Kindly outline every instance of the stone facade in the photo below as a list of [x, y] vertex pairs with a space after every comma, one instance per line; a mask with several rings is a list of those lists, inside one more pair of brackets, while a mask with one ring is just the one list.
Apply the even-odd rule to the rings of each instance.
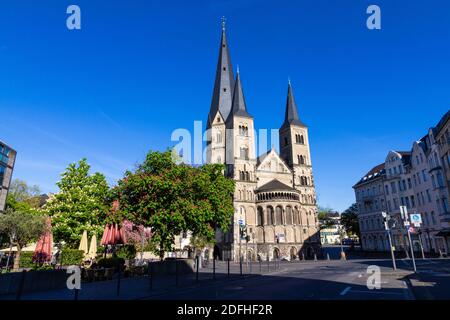
[[[220, 259], [238, 260], [241, 255], [245, 259], [262, 260], [282, 258], [288, 259], [313, 258], [315, 254], [320, 254], [320, 239], [317, 215], [316, 199], [308, 137], [308, 128], [299, 119], [291, 85], [289, 82], [285, 121], [279, 129], [280, 147], [280, 155], [273, 148], [257, 158], [254, 120], [247, 110], [239, 71], [234, 79], [225, 30], [223, 29], [213, 95], [206, 131], [207, 142], [206, 157], [208, 163], [226, 163], [225, 175], [235, 180], [236, 184], [234, 199], [235, 212], [228, 232], [217, 231], [214, 255]], [[246, 227], [246, 237], [242, 238], [241, 225]]]
[[[356, 198], [358, 205], [362, 247], [366, 250], [384, 251], [389, 250], [388, 240], [381, 213], [385, 212], [389, 214], [391, 218], [397, 221], [396, 226], [391, 230], [393, 244], [397, 250], [408, 250], [408, 242], [406, 230], [402, 225], [400, 214], [400, 206], [406, 206], [409, 214], [420, 213], [422, 218], [422, 225], [414, 230], [412, 237], [414, 249], [419, 252], [421, 244], [425, 252], [449, 252], [448, 236], [450, 232], [448, 223], [449, 211], [448, 205], [449, 179], [445, 179], [445, 168], [450, 163], [448, 157], [448, 145], [441, 148], [435, 133], [445, 132], [444, 125], [439, 131], [441, 120], [437, 126], [429, 129], [426, 135], [419, 140], [414, 142], [411, 151], [390, 151], [384, 162], [371, 170], [354, 186]], [[448, 118], [448, 113], [443, 118]]]

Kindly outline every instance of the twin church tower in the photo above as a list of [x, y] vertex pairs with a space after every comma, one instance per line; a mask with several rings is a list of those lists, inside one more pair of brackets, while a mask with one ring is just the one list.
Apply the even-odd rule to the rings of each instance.
[[[273, 149], [257, 157], [256, 153], [254, 119], [247, 108], [239, 72], [234, 76], [224, 24], [223, 25], [213, 95], [207, 122], [207, 136], [208, 140], [206, 153], [207, 163], [226, 163], [225, 174], [235, 180], [234, 206], [235, 212], [229, 231], [225, 233], [219, 230], [216, 235], [216, 243], [213, 254], [220, 259], [238, 260], [240, 255], [246, 260], [251, 259], [271, 260], [281, 258], [294, 259], [311, 258], [320, 251], [320, 240], [315, 191], [308, 137], [308, 127], [300, 120], [291, 84], [288, 85], [285, 119], [279, 130], [280, 155]], [[243, 228], [248, 237], [241, 237]]]

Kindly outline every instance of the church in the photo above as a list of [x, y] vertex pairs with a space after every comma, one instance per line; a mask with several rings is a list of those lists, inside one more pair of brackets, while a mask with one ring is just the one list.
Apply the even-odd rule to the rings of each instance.
[[217, 231], [213, 257], [223, 260], [230, 259], [238, 262], [240, 256], [244, 260], [264, 260], [285, 259], [290, 260], [311, 259], [320, 254], [320, 239], [315, 190], [310, 152], [307, 126], [300, 119], [291, 83], [288, 84], [285, 118], [279, 130], [279, 154], [274, 148], [257, 157], [256, 148], [254, 120], [244, 98], [244, 93], [239, 72], [234, 76], [224, 22], [223, 25], [212, 100], [206, 126], [206, 163], [222, 163], [226, 165], [225, 175], [233, 179], [236, 184], [234, 199], [235, 212], [228, 232]]

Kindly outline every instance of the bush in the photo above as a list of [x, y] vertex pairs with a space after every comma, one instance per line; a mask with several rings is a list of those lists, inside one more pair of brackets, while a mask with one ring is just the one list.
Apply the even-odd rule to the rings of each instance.
[[34, 252], [21, 252], [20, 261], [20, 267], [23, 268], [31, 268], [35, 267], [35, 263], [32, 260]]
[[116, 253], [117, 257], [122, 258], [128, 260], [134, 259], [136, 255], [136, 248], [133, 246], [135, 245], [124, 245], [116, 250]]
[[78, 265], [82, 263], [84, 256], [84, 251], [76, 249], [63, 249], [61, 252], [61, 265]]
[[111, 258], [101, 258], [97, 263], [98, 267], [103, 268], [114, 268], [117, 270], [119, 269], [119, 265], [120, 266], [122, 270], [125, 263], [125, 261], [123, 258], [117, 257], [113, 257]]

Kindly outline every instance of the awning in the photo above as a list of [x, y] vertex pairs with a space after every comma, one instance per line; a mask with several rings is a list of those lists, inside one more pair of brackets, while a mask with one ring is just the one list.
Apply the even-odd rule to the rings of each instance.
[[439, 231], [436, 235], [436, 236], [441, 237], [446, 237], [450, 236], [450, 229], [446, 229]]

